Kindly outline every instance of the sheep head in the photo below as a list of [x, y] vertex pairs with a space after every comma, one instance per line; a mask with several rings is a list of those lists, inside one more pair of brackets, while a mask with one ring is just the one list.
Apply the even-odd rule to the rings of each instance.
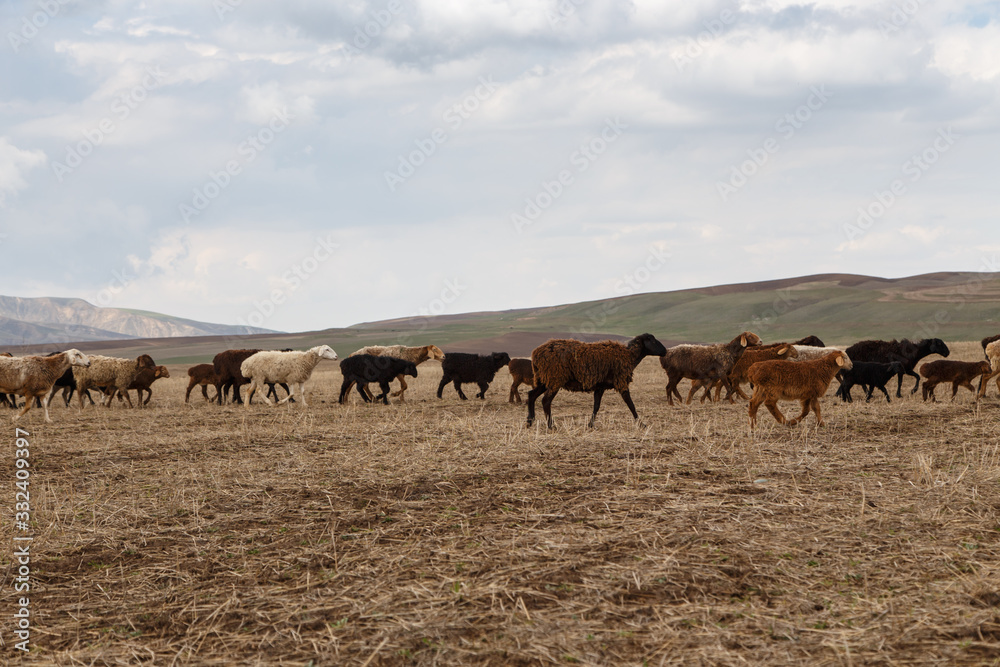
[[66, 351], [66, 357], [71, 366], [90, 367], [90, 360], [84, 353], [74, 348]]
[[745, 348], [747, 347], [756, 346], [761, 344], [761, 340], [759, 336], [749, 331], [744, 331], [740, 336], [740, 345]]
[[415, 364], [411, 362], [407, 362], [405, 366], [403, 371], [403, 375], [418, 377], [418, 372]]
[[155, 367], [154, 378], [169, 378], [170, 376], [168, 369], [165, 366], [159, 365]]
[[495, 369], [498, 370], [504, 366], [508, 365], [510, 362], [510, 357], [508, 353], [504, 352], [494, 352], [491, 356], [493, 363]]
[[426, 347], [428, 355], [428, 358], [435, 360], [443, 360], [445, 355], [441, 349], [435, 345], [427, 345]]
[[666, 354], [666, 347], [651, 334], [644, 333], [637, 336], [630, 341], [629, 347], [636, 346], [641, 350], [641, 357], [654, 356], [661, 357]]
[[328, 345], [323, 345], [313, 347], [310, 351], [315, 353], [322, 359], [337, 360], [338, 356], [334, 350]]

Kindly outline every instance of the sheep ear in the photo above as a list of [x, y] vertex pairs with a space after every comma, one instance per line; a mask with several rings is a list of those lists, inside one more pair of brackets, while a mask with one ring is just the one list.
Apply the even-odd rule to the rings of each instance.
[[837, 365], [840, 366], [844, 366], [845, 362], [843, 356], [838, 356], [837, 359]]
[[785, 354], [789, 348], [786, 346], [784, 347], [782, 347], [778, 352], [779, 356], [781, 354]]
[[746, 348], [747, 344], [747, 338], [745, 334], [741, 336], [741, 346]]

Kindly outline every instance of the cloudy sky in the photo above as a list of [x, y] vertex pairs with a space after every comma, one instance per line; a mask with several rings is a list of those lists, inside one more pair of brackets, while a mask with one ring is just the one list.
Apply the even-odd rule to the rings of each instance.
[[892, 277], [935, 271], [1000, 270], [998, 156], [1000, 152], [1000, 2], [836, 1], [490, 0], [357, 0], [336, 2], [239, 0], [4, 0], [0, 5], [0, 273], [7, 296], [78, 296], [95, 304], [152, 310], [200, 320], [300, 331], [428, 312], [449, 313], [555, 304], [634, 293], [829, 272], [849, 272]]

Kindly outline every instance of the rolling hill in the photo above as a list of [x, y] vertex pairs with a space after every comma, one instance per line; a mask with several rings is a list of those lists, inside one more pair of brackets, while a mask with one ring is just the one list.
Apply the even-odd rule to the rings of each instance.
[[[551, 337], [578, 337], [583, 339], [624, 338], [647, 331], [658, 336], [665, 344], [727, 340], [743, 329], [754, 330], [766, 340], [789, 340], [815, 333], [829, 344], [847, 344], [863, 338], [940, 337], [950, 341], [975, 340], [1000, 331], [1000, 274], [937, 273], [894, 279], [846, 274], [825, 274], [778, 280], [628, 296], [611, 299], [547, 307], [426, 317], [413, 317], [358, 324], [350, 327], [292, 334], [223, 332], [188, 337], [155, 337], [95, 340], [93, 330], [75, 343], [81, 350], [133, 357], [146, 351], [162, 363], [196, 363], [210, 360], [219, 350], [236, 347], [303, 349], [323, 342], [331, 345], [343, 356], [367, 344], [435, 344], [454, 351], [486, 352], [503, 349], [514, 355], [528, 355], [533, 348]], [[62, 346], [53, 343], [9, 348], [14, 353], [47, 352]]]

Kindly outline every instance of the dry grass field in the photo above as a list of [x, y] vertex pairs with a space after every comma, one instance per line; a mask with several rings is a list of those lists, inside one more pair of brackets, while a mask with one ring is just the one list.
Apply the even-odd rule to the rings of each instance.
[[[636, 427], [617, 394], [607, 393], [595, 430], [586, 429], [592, 398], [561, 392], [553, 406], [557, 431], [524, 427], [525, 407], [506, 404], [510, 377], [502, 370], [485, 400], [460, 401], [450, 386], [440, 402], [434, 395], [441, 365], [425, 363], [404, 405], [335, 404], [341, 378], [335, 363], [323, 362], [312, 379], [310, 406], [218, 407], [196, 398], [184, 405], [185, 367], [156, 384], [147, 410], [52, 408], [53, 425], [33, 410], [24, 421], [32, 450], [32, 653], [26, 664], [497, 665], [741, 665], [1000, 664], [1000, 403], [995, 386], [978, 406], [963, 388], [956, 402], [924, 403], [916, 396], [843, 405], [829, 393], [822, 403], [827, 426], [781, 427], [762, 409], [757, 433], [748, 432], [746, 402], [667, 407], [659, 362], [646, 359], [631, 390], [643, 423]], [[2, 661], [16, 658], [11, 639], [14, 568], [9, 537], [2, 554]], [[11, 537], [14, 497], [13, 426], [8, 426], [8, 455], [3, 457], [3, 526]], [[979, 359], [977, 344], [954, 345], [952, 358]]]

